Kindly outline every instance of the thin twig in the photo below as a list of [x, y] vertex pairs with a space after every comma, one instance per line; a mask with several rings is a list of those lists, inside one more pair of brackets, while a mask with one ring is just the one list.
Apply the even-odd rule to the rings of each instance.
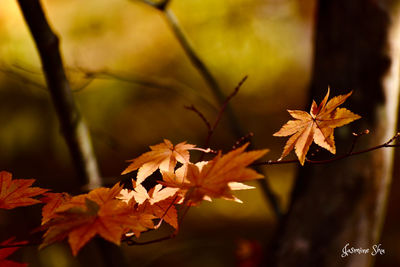
[[[216, 80], [203, 62], [197, 54], [186, 35], [180, 26], [178, 21], [173, 13], [170, 9], [166, 9], [164, 12], [166, 19], [175, 36], [181, 45], [181, 46], [192, 63], [201, 74], [214, 95], [219, 104], [224, 105], [226, 99], [221, 89]], [[274, 212], [279, 220], [282, 216], [282, 211], [276, 195], [272, 190], [266, 177], [263, 179], [259, 179], [258, 182], [263, 193], [267, 200], [271, 205]], [[229, 104], [226, 104], [225, 111], [231, 131], [236, 138], [239, 138], [245, 135], [245, 131], [242, 128], [233, 110]], [[249, 150], [253, 148], [250, 142]]]
[[204, 115], [205, 114], [203, 114], [193, 105], [189, 106], [184, 106], [184, 108], [190, 110], [194, 112], [199, 116], [206, 126], [208, 131], [208, 133], [209, 135], [212, 130], [212, 129], [211, 125]]
[[232, 149], [236, 149], [237, 148], [243, 144], [247, 141], [249, 141], [250, 138], [254, 136], [254, 133], [253, 132], [249, 132], [249, 133], [242, 137], [238, 139], [232, 147]]
[[112, 71], [106, 70], [100, 70], [96, 71], [86, 70], [82, 68], [78, 68], [87, 78], [94, 79], [110, 79], [133, 84], [139, 85], [145, 87], [173, 91], [180, 94], [185, 95], [181, 92], [189, 92], [193, 93], [196, 97], [196, 99], [200, 99], [202, 104], [213, 110], [217, 110], [215, 106], [203, 96], [198, 93], [195, 89], [182, 82], [169, 78], [156, 78], [145, 75], [135, 74], [129, 73], [123, 74], [119, 74]]
[[11, 69], [1, 68], [0, 67], [0, 72], [1, 72], [5, 74], [9, 77], [15, 78], [16, 80], [22, 82], [25, 86], [26, 84], [31, 85], [45, 91], [47, 91], [47, 89], [45, 85], [33, 79], [27, 77], [27, 76], [20, 73]]
[[[219, 110], [215, 120], [212, 126], [211, 125], [202, 112], [199, 111], [194, 105], [188, 106], [184, 106], [185, 108], [194, 112], [200, 117], [205, 124], [207, 128], [208, 132], [204, 146], [204, 147], [208, 147], [212, 136], [217, 126], [218, 126], [224, 112], [231, 99], [237, 94], [240, 88], [247, 79], [249, 77], [246, 75], [238, 84], [233, 91], [225, 100], [221, 106]], [[242, 140], [243, 136], [239, 138]], [[251, 137], [253, 135], [251, 134], [250, 134]]]
[[128, 239], [122, 240], [122, 242], [126, 242], [128, 246], [141, 245], [147, 245], [161, 242], [166, 240], [173, 239], [176, 235], [174, 234], [172, 234], [164, 237], [151, 240], [143, 242], [139, 242], [135, 241], [130, 238]]
[[[348, 153], [324, 160], [310, 160], [306, 158], [305, 162], [309, 164], [326, 164], [334, 162], [349, 157], [369, 152], [382, 148], [399, 147], [400, 147], [400, 144], [390, 144], [395, 140], [400, 137], [400, 133], [398, 133], [395, 135], [389, 140], [383, 144], [379, 145], [366, 149], [354, 152], [353, 151], [349, 151]], [[254, 163], [249, 166], [277, 165], [284, 164], [299, 163], [299, 161], [297, 160], [280, 160], [282, 161], [276, 160], [277, 161], [268, 160], [270, 161], [258, 162]]]
[[235, 88], [233, 92], [227, 97], [221, 106], [221, 107], [218, 113], [215, 121], [212, 127], [210, 132], [207, 137], [204, 147], [208, 147], [212, 136], [221, 119], [223, 114], [228, 106], [229, 103], [232, 98], [236, 95], [243, 84], [247, 79], [249, 77], [246, 75], [238, 84]]
[[[173, 12], [169, 9], [167, 7], [170, 1], [165, 1], [167, 2], [162, 9], [158, 8], [160, 10], [164, 13], [167, 22], [179, 43], [193, 65], [199, 72], [209, 87], [220, 105], [224, 105], [226, 98], [216, 79], [214, 77], [196, 52], [193, 46], [184, 32]], [[272, 190], [266, 178], [258, 180], [260, 186], [266, 198], [271, 205], [274, 212], [279, 220], [282, 216], [282, 212], [276, 196]], [[231, 131], [236, 138], [240, 138], [247, 133], [242, 128], [233, 110], [229, 104], [226, 104], [225, 111]], [[147, 0], [140, 0], [144, 3], [149, 4], [154, 7], [154, 2]], [[250, 142], [249, 150], [253, 148]]]
[[360, 133], [357, 133], [359, 134], [353, 132], [352, 134], [354, 137], [351, 147], [348, 153], [354, 152], [353, 151], [357, 142], [359, 138], [360, 137], [364, 135], [369, 134], [369, 130], [368, 129]]
[[[208, 133], [205, 140], [204, 147], [209, 147], [211, 138], [215, 131], [215, 130], [219, 124], [223, 114], [227, 107], [231, 99], [236, 95], [243, 84], [246, 80], [248, 76], [245, 76], [238, 84], [233, 91], [225, 100], [221, 106], [219, 110], [216, 118], [212, 126], [207, 122]], [[194, 108], [197, 112], [199, 116], [204, 118], [205, 119], [204, 115], [196, 109]], [[203, 152], [200, 157], [199, 161], [202, 161], [205, 154], [204, 152]]]
[[[226, 99], [226, 98], [216, 79], [214, 77], [196, 52], [193, 46], [184, 32], [179, 23], [172, 10], [168, 9], [164, 9], [163, 12], [165, 15], [166, 20], [171, 29], [179, 43], [193, 65], [199, 72], [204, 79], [208, 86], [211, 90], [219, 104], [223, 105]], [[239, 137], [244, 135], [244, 132], [240, 126], [238, 120], [229, 105], [225, 106], [227, 117], [229, 121], [229, 125], [234, 135], [239, 138]]]
[[51, 94], [53, 102], [57, 112], [63, 133], [79, 176], [82, 184], [88, 184], [89, 188], [99, 187], [101, 183], [97, 162], [94, 154], [88, 130], [86, 125], [82, 119], [75, 103], [69, 83], [66, 77], [64, 68], [59, 48], [59, 40], [52, 30], [49, 25], [42, 7], [39, 0], [18, 0], [19, 5], [34, 40], [39, 53], [48, 88]]
[[[1, 66], [0, 68], [0, 72], [2, 72], [10, 76], [15, 78], [19, 81], [24, 83], [25, 84], [29, 84], [45, 91], [48, 92], [47, 86], [38, 79], [28, 77], [27, 74], [32, 75], [34, 75], [38, 77], [43, 77], [43, 72], [36, 72], [36, 71], [23, 66], [19, 64], [12, 64], [10, 68], [5, 67]], [[86, 81], [79, 85], [71, 84], [71, 89], [74, 93], [82, 91], [94, 80], [94, 77], [86, 77]], [[15, 71], [18, 70], [20, 71]]]
[[183, 215], [182, 213], [180, 220], [179, 218], [179, 225], [181, 225], [183, 221], [183, 220], [187, 214], [191, 206], [189, 205], [185, 206], [181, 206], [184, 207], [185, 207], [183, 211]]

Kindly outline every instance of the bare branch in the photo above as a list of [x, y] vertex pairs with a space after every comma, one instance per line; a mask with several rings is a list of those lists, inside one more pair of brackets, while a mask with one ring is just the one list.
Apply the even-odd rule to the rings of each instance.
[[[232, 108], [227, 104], [225, 104], [226, 99], [222, 90], [217, 81], [196, 52], [193, 46], [184, 32], [173, 12], [169, 9], [167, 7], [170, 1], [165, 0], [166, 4], [161, 8], [155, 6], [151, 0], [141, 0], [141, 1], [159, 9], [164, 13], [167, 22], [179, 43], [193, 65], [200, 73], [211, 90], [218, 103], [224, 107], [229, 123], [230, 130], [236, 138], [240, 138], [246, 134], [242, 128]], [[282, 214], [281, 208], [275, 195], [270, 187], [266, 178], [258, 180], [258, 181], [266, 198], [270, 203], [277, 217], [280, 218]], [[249, 148], [252, 149], [251, 142]]]
[[18, 81], [22, 82], [25, 84], [31, 85], [45, 91], [47, 91], [47, 89], [45, 85], [35, 80], [36, 79], [29, 78], [25, 75], [24, 75], [19, 72], [5, 67], [1, 67], [0, 70], [0, 71], [9, 77], [13, 78]]
[[[10, 77], [14, 78], [23, 83], [31, 85], [48, 92], [47, 87], [44, 80], [42, 83], [43, 72], [28, 68], [19, 64], [11, 64], [10, 67], [4, 66], [0, 66], [0, 72], [2, 72]], [[81, 84], [71, 84], [71, 89], [74, 93], [79, 92], [83, 90], [93, 81], [94, 77], [90, 77], [86, 75], [86, 80]]]
[[208, 130], [208, 134], [209, 133], [213, 130], [212, 129], [211, 125], [205, 117], [204, 114], [203, 114], [193, 105], [189, 106], [185, 106], [183, 107], [194, 112], [198, 115], [205, 124]]
[[368, 129], [360, 133], [355, 133], [353, 132], [352, 134], [354, 137], [351, 147], [348, 153], [354, 152], [353, 151], [357, 142], [359, 138], [360, 137], [364, 135], [369, 134], [369, 130]]
[[62, 130], [80, 178], [83, 184], [88, 184], [89, 188], [99, 187], [101, 183], [99, 172], [95, 156], [93, 150], [88, 130], [86, 125], [82, 119], [74, 101], [69, 82], [66, 77], [64, 68], [59, 48], [59, 39], [53, 32], [49, 25], [39, 0], [18, 0], [19, 5], [39, 52], [43, 70], [50, 93], [59, 118]]
[[177, 93], [182, 95], [183, 97], [188, 98], [183, 92], [189, 92], [194, 94], [197, 97], [195, 98], [200, 100], [202, 104], [213, 110], [217, 110], [215, 106], [208, 100], [203, 96], [198, 93], [195, 89], [189, 86], [182, 82], [169, 78], [165, 78], [157, 77], [159, 78], [149, 77], [145, 75], [128, 73], [116, 73], [112, 71], [108, 70], [98, 70], [96, 71], [86, 70], [82, 68], [77, 69], [84, 74], [87, 78], [94, 79], [101, 79], [108, 80], [110, 79], [133, 84], [139, 85], [145, 87], [173, 91]]
[[[211, 127], [211, 125], [202, 113], [193, 106], [194, 105], [187, 107], [186, 108], [193, 111], [198, 114], [205, 123], [207, 127], [208, 131], [205, 142], [204, 147], [208, 147], [212, 136], [221, 119], [224, 112], [229, 103], [229, 102], [238, 92], [240, 88], [247, 78], [247, 76], [245, 76], [238, 84], [235, 88], [233, 92], [228, 96], [222, 105], [218, 113], [215, 121], [213, 125]], [[199, 161], [201, 161], [206, 153], [203, 152], [200, 157]]]
[[154, 2], [151, 0], [138, 0], [144, 3], [161, 11], [164, 11], [169, 3], [170, 1], [171, 0], [166, 0], [159, 2]]
[[238, 84], [235, 88], [233, 92], [226, 98], [221, 107], [218, 114], [216, 119], [211, 129], [212, 129], [212, 131], [207, 138], [206, 144], [205, 147], [208, 147], [209, 142], [213, 133], [218, 125], [221, 119], [224, 112], [228, 106], [231, 99], [236, 95], [243, 84], [247, 79], [249, 77], [246, 75]]
[[232, 149], [236, 149], [237, 148], [246, 142], [249, 141], [250, 138], [254, 136], [254, 133], [253, 132], [249, 132], [249, 133], [242, 137], [237, 140], [233, 146]]
[[[306, 158], [305, 162], [309, 164], [326, 164], [330, 163], [347, 158], [348, 157], [370, 152], [375, 150], [383, 148], [400, 147], [400, 144], [391, 144], [395, 141], [400, 137], [400, 132], [399, 132], [386, 142], [380, 145], [375, 146], [370, 148], [354, 152], [350, 150], [348, 153], [342, 155], [336, 156], [332, 158], [324, 160], [310, 160]], [[252, 166], [272, 165], [289, 164], [294, 163], [298, 163], [300, 162], [296, 159], [297, 160], [284, 160], [278, 161], [280, 160], [272, 161], [272, 160], [261, 162], [257, 162], [250, 165]]]
[[133, 240], [132, 237], [128, 237], [122, 240], [122, 242], [126, 242], [128, 246], [141, 245], [145, 245], [157, 243], [167, 240], [172, 239], [177, 235], [174, 234], [173, 234], [160, 238], [155, 239], [148, 241], [142, 242], [138, 242]]

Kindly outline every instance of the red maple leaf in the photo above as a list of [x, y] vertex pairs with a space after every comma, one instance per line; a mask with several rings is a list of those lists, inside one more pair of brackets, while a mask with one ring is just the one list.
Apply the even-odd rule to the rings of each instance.
[[15, 238], [13, 237], [9, 239], [0, 243], [0, 246], [8, 246], [17, 245], [14, 247], [0, 248], [0, 267], [25, 267], [29, 265], [25, 263], [21, 263], [9, 260], [6, 258], [8, 257], [20, 248], [18, 245], [22, 245], [27, 243], [27, 241], [25, 241], [13, 242]]
[[42, 201], [31, 198], [45, 193], [49, 189], [44, 189], [37, 187], [30, 187], [35, 181], [35, 179], [12, 179], [12, 174], [5, 171], [0, 171], [0, 209], [12, 209], [18, 207], [27, 206], [39, 203]]

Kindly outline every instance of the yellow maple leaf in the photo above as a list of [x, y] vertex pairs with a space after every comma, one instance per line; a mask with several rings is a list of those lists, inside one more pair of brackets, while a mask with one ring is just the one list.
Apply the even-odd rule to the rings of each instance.
[[190, 158], [189, 151], [195, 149], [195, 145], [189, 144], [185, 142], [180, 143], [174, 146], [168, 139], [164, 139], [164, 143], [161, 143], [157, 145], [150, 146], [151, 151], [145, 153], [138, 157], [134, 159], [130, 160], [131, 164], [121, 173], [126, 174], [139, 169], [136, 182], [140, 184], [149, 176], [155, 171], [159, 168], [162, 171], [172, 171], [175, 167], [177, 162], [184, 164], [188, 163]]
[[296, 120], [290, 120], [277, 132], [272, 135], [277, 136], [288, 136], [292, 135], [287, 142], [281, 155], [280, 160], [289, 154], [293, 148], [302, 166], [304, 164], [306, 155], [310, 146], [313, 141], [320, 146], [335, 154], [336, 150], [333, 133], [334, 133], [334, 128], [342, 126], [360, 118], [360, 116], [344, 108], [338, 108], [339, 105], [343, 104], [348, 97], [353, 93], [351, 92], [345, 95], [340, 95], [335, 97], [328, 101], [330, 91], [328, 87], [328, 92], [318, 107], [314, 100], [311, 107], [310, 113], [298, 110], [288, 110], [289, 114]]

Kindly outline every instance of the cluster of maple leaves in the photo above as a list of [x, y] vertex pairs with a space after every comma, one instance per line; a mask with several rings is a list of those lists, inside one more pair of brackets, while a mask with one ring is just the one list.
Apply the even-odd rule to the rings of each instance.
[[[189, 150], [199, 150], [205, 153], [209, 151], [184, 142], [174, 145], [165, 138], [164, 142], [150, 147], [151, 151], [147, 152], [132, 160], [130, 164], [121, 174], [127, 174], [137, 171], [136, 179], [132, 179], [132, 188], [125, 189], [118, 183], [111, 188], [100, 187], [85, 194], [74, 196], [64, 193], [52, 193], [48, 190], [37, 187], [31, 187], [35, 179], [13, 179], [11, 174], [4, 171], [0, 172], [0, 209], [9, 209], [43, 203], [41, 229], [44, 233], [42, 242], [39, 248], [43, 248], [53, 243], [62, 241], [67, 238], [73, 255], [77, 254], [82, 247], [97, 235], [117, 245], [125, 238], [133, 235], [139, 238], [141, 233], [150, 229], [156, 229], [164, 222], [179, 230], [177, 206], [188, 207], [199, 204], [203, 200], [211, 201], [212, 197], [242, 202], [233, 195], [233, 191], [254, 188], [243, 183], [243, 182], [264, 177], [249, 167], [252, 163], [266, 154], [267, 149], [246, 152], [246, 144], [223, 155], [220, 151], [209, 161], [192, 162]], [[302, 166], [312, 141], [334, 154], [336, 152], [333, 135], [334, 129], [361, 117], [344, 108], [338, 108], [352, 93], [335, 97], [328, 102], [329, 91], [319, 106], [313, 101], [310, 113], [297, 110], [289, 110], [290, 115], [296, 120], [289, 120], [274, 136], [291, 136], [287, 142], [281, 157], [285, 157], [293, 148]], [[5, 264], [17, 266], [27, 266], [5, 259], [27, 241], [15, 242], [12, 238], [0, 244], [8, 248], [0, 248], [0, 265]], [[157, 185], [147, 191], [142, 183], [158, 169], [162, 178]]]
[[[199, 162], [195, 164], [190, 162], [189, 150], [200, 149], [190, 144], [180, 143], [175, 146], [167, 139], [163, 143], [153, 146], [150, 151], [134, 159], [123, 173], [129, 173], [138, 169], [136, 181], [133, 180], [133, 189], [125, 189], [118, 183], [111, 188], [102, 187], [93, 190], [86, 194], [71, 196], [66, 193], [49, 193], [47, 189], [32, 187], [33, 179], [12, 179], [10, 172], [0, 172], [0, 208], [9, 209], [41, 203], [45, 203], [42, 209], [42, 220], [43, 240], [39, 248], [43, 248], [55, 242], [59, 242], [67, 238], [73, 254], [76, 255], [83, 246], [96, 235], [118, 245], [124, 237], [132, 235], [139, 237], [143, 231], [157, 228], [164, 221], [178, 230], [178, 216], [176, 205], [197, 205], [203, 200], [211, 200], [211, 198], [223, 198], [239, 201], [230, 191], [253, 188], [240, 182], [264, 177], [247, 166], [265, 154], [267, 150], [244, 152], [247, 144], [222, 156], [220, 151], [212, 160]], [[159, 168], [163, 178], [154, 188], [147, 190], [141, 183]], [[32, 197], [42, 196], [39, 200]], [[178, 169], [177, 162], [182, 164]]]

